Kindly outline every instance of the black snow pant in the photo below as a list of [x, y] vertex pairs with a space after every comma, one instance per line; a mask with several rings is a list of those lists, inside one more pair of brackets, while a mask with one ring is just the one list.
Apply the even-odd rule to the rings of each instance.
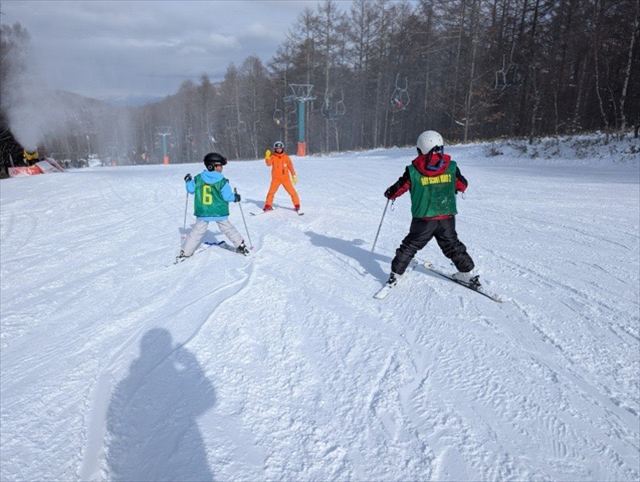
[[391, 268], [394, 273], [402, 275], [417, 252], [426, 246], [429, 241], [435, 236], [436, 240], [444, 255], [454, 263], [458, 271], [465, 272], [471, 271], [474, 267], [474, 262], [467, 252], [466, 247], [458, 238], [455, 228], [455, 216], [450, 218], [435, 220], [424, 220], [420, 218], [413, 218], [409, 234], [405, 237], [400, 246], [396, 251], [396, 255], [392, 261]]

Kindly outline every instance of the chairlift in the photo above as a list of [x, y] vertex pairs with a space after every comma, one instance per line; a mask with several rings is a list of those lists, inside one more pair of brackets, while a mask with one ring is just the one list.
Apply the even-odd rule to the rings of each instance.
[[344, 92], [341, 88], [340, 93], [340, 99], [332, 104], [331, 101], [333, 97], [333, 93], [324, 96], [324, 100], [321, 107], [321, 112], [323, 116], [328, 120], [336, 120], [340, 117], [344, 116], [346, 112], [346, 107], [344, 101]]
[[282, 110], [283, 109], [278, 108], [278, 102], [276, 98], [275, 103], [275, 105], [272, 117], [277, 126], [280, 126], [284, 119], [284, 114]]
[[294, 98], [290, 96], [288, 96], [284, 98], [285, 103], [284, 108], [289, 119], [296, 116], [297, 114], [297, 106], [296, 102]]
[[404, 87], [400, 85], [400, 73], [397, 73], [395, 81], [395, 88], [393, 92], [390, 100], [391, 106], [393, 113], [401, 112], [407, 109], [410, 102], [410, 98], [408, 88], [408, 79], [405, 75]]

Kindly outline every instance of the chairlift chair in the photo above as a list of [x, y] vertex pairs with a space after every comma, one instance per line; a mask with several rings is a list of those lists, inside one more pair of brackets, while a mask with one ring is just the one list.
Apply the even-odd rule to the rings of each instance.
[[390, 102], [393, 113], [401, 112], [407, 109], [410, 102], [410, 98], [408, 88], [408, 78], [405, 76], [404, 88], [400, 86], [399, 79], [400, 74], [398, 73], [395, 80], [395, 88], [391, 96]]
[[337, 120], [340, 117], [344, 116], [346, 112], [346, 107], [344, 103], [344, 92], [341, 88], [341, 95], [339, 100], [332, 104], [331, 100], [333, 97], [333, 93], [326, 95], [322, 104], [321, 109], [322, 116], [331, 121]]
[[277, 98], [275, 101], [275, 105], [272, 117], [276, 125], [280, 126], [284, 119], [284, 114], [282, 110], [283, 109], [278, 108], [278, 103]]

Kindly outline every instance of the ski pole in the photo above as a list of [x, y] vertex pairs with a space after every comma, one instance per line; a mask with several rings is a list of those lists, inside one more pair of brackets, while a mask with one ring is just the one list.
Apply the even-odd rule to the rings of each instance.
[[[245, 218], [242, 207], [240, 201], [238, 204], [240, 209], [246, 233], [247, 233], [247, 238], [249, 242], [250, 248], [253, 249], [252, 241], [251, 240]], [[234, 189], [234, 194], [237, 194], [237, 189]]]
[[391, 200], [387, 199], [380, 223], [377, 231], [371, 251], [371, 253], [374, 253], [375, 248], [378, 238], [383, 222], [386, 212], [390, 201]]
[[187, 191], [186, 195], [185, 204], [184, 218], [183, 225], [183, 231], [186, 230], [186, 220], [187, 216], [188, 204], [189, 193]]
[[185, 204], [184, 218], [183, 225], [182, 239], [184, 239], [186, 235], [185, 233], [186, 229], [186, 223], [188, 206], [189, 194], [187, 191], [186, 195]]

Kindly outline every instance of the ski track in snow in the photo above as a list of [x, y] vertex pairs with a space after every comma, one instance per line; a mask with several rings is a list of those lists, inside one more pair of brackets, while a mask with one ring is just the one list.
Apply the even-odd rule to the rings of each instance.
[[[167, 266], [178, 251], [184, 211], [183, 174], [201, 170], [197, 165], [93, 169], [3, 181], [1, 196], [2, 322], [0, 336], [2, 379], [0, 474], [2, 480], [98, 480], [163, 473], [182, 480], [204, 478], [246, 480], [635, 480], [640, 478], [640, 402], [639, 197], [636, 165], [602, 179], [586, 170], [491, 165], [478, 148], [451, 148], [471, 186], [465, 199], [459, 199], [458, 233], [475, 260], [485, 284], [506, 300], [499, 305], [417, 266], [382, 302], [371, 297], [387, 277], [394, 251], [408, 230], [410, 220], [408, 196], [399, 199], [387, 213], [375, 255], [369, 251], [385, 203], [381, 194], [414, 155], [410, 148], [296, 160], [305, 217], [294, 216], [286, 193], [278, 192], [275, 212], [253, 218], [248, 213], [261, 207], [269, 173], [261, 162], [231, 163], [224, 172], [239, 191], [255, 248], [247, 259], [213, 247], [178, 265]], [[433, 242], [417, 256], [454, 271]], [[231, 221], [245, 234], [238, 206], [231, 205]], [[127, 454], [155, 454], [129, 465]], [[377, 175], [362, 182], [363, 165]], [[212, 224], [209, 239], [223, 239]], [[617, 207], [613, 226], [609, 205]]]

